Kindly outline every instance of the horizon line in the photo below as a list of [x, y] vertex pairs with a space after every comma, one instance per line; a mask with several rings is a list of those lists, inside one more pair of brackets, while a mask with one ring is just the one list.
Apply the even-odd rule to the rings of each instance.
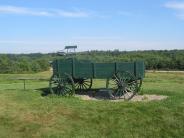
[[[118, 52], [116, 51], [121, 52], [144, 52], [148, 51], [146, 52], [153, 51], [183, 51], [184, 49], [151, 49], [147, 50], [149, 49], [145, 50], [147, 49], [143, 50], [123, 50], [116, 49], [112, 50], [83, 50], [75, 52], [75, 53], [79, 53], [92, 52]], [[12, 52], [6, 53], [8, 52], [3, 52], [1, 53], [0, 51], [0, 55], [17, 55], [26, 54], [24, 55], [29, 54], [57, 54], [59, 51], [60, 50], [53, 52]]]

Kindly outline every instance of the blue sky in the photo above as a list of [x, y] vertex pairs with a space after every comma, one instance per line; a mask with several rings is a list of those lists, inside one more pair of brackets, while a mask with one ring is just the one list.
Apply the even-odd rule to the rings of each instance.
[[54, 52], [63, 49], [65, 45], [78, 45], [78, 51], [91, 50], [112, 50], [117, 49], [130, 51], [128, 50], [173, 49], [184, 49], [184, 0], [107, 0], [28, 0], [0, 0], [0, 53], [21, 53], [44, 52]]

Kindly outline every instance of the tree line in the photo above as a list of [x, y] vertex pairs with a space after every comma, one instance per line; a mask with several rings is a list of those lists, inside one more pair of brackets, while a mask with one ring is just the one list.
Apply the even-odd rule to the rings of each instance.
[[184, 50], [159, 50], [139, 51], [131, 51], [129, 52], [125, 51], [121, 51], [116, 50], [112, 51], [92, 51], [79, 54], [78, 57], [80, 59], [86, 59], [91, 60], [95, 62], [123, 62], [121, 61], [130, 62], [140, 60], [144, 61], [146, 66], [146, 69], [151, 70], [184, 70]]
[[22, 55], [23, 54], [19, 55], [5, 54], [1, 54], [0, 57], [0, 73], [34, 73], [48, 70], [49, 68], [49, 64], [47, 59], [47, 55], [38, 54]]
[[[116, 50], [112, 51], [91, 51], [81, 52], [76, 54], [75, 57], [80, 60], [89, 60], [93, 62], [130, 62], [138, 60], [142, 60], [145, 62], [146, 68], [146, 69], [151, 70], [184, 70], [184, 50], [164, 50], [156, 51], [152, 50], [148, 51], [123, 51]], [[52, 53], [46, 54], [37, 53], [33, 54], [0, 54], [0, 73], [34, 73], [49, 70], [50, 66], [50, 62], [58, 58], [65, 58], [65, 57], [57, 55], [57, 53]]]

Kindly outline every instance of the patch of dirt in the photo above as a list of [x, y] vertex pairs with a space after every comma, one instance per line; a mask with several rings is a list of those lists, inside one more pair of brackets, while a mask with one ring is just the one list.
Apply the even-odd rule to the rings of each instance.
[[[100, 100], [98, 99], [97, 98], [86, 95], [75, 95], [75, 97], [77, 97], [83, 100], [89, 101], [87, 100]], [[101, 100], [102, 100], [102, 99], [101, 98]]]
[[132, 101], [157, 101], [162, 100], [167, 98], [169, 96], [159, 95], [138, 95], [134, 96], [131, 100]]
[[[144, 102], [153, 101], [157, 101], [166, 99], [168, 96], [160, 95], [135, 95], [130, 101], [136, 102], [139, 101], [146, 101]], [[91, 97], [87, 95], [76, 95], [76, 97], [80, 98], [80, 99], [88, 101], [89, 100], [107, 100], [109, 99], [105, 99], [97, 97]], [[125, 100], [123, 99], [117, 99], [115, 100], [108, 100], [114, 102], [120, 102]]]

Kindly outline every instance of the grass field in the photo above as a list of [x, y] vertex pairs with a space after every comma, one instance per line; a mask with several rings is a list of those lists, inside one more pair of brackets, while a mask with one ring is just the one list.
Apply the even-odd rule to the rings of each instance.
[[[170, 96], [166, 100], [147, 102], [124, 102], [94, 101], [83, 101], [74, 97], [66, 98], [60, 97], [42, 96], [42, 91], [39, 89], [48, 87], [48, 81], [28, 81], [26, 86], [27, 90], [23, 91], [23, 82], [12, 79], [23, 77], [32, 78], [41, 78], [48, 79], [51, 74], [47, 72], [37, 74], [14, 74], [0, 75], [0, 138], [18, 138], [41, 137], [45, 138], [82, 137], [100, 138], [105, 137], [112, 137], [116, 138], [120, 137], [131, 138], [143, 137], [156, 138], [160, 137], [167, 138], [171, 137], [180, 138], [184, 136], [184, 73], [147, 73], [141, 92], [145, 94], [157, 94]], [[96, 80], [93, 87], [103, 87], [104, 80]]]

